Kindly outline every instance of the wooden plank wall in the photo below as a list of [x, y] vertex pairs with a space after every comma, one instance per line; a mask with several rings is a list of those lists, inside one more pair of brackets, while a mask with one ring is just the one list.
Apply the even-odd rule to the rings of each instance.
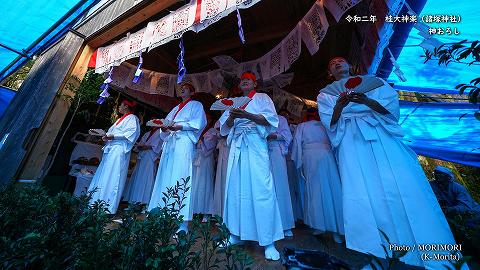
[[46, 117], [46, 121], [42, 126], [37, 139], [33, 145], [33, 147], [26, 158], [19, 175], [19, 179], [36, 179], [42, 176], [45, 161], [59, 132], [69, 110], [71, 104], [68, 97], [73, 97], [74, 93], [67, 88], [68, 83], [78, 84], [78, 81], [71, 76], [74, 76], [81, 80], [84, 76], [87, 70], [89, 58], [93, 54], [93, 50], [90, 46], [85, 46], [72, 71], [67, 77], [60, 91], [61, 95], [57, 95], [53, 103], [53, 107]]
[[45, 121], [45, 117], [50, 109], [57, 92], [61, 87], [73, 63], [79, 55], [78, 53], [84, 43], [84, 39], [75, 34], [68, 32], [61, 42], [58, 43], [44, 54], [38, 58], [27, 78], [21, 87], [12, 105], [8, 107], [7, 114], [0, 120], [0, 136], [3, 138], [5, 134], [9, 134], [8, 137], [0, 151], [0, 167], [3, 171], [0, 175], [0, 184], [8, 182], [15, 178], [18, 169], [23, 162], [26, 154], [31, 149], [38, 136], [38, 131]]

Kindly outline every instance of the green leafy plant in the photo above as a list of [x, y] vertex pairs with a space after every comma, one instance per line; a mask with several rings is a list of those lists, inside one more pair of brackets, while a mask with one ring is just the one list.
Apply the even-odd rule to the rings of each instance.
[[185, 199], [183, 191], [188, 190], [188, 178], [179, 182], [164, 193], [164, 206], [155, 208], [144, 216], [145, 205], [132, 204], [120, 214], [121, 224], [114, 223], [107, 210], [105, 201], [90, 203], [91, 193], [78, 197], [65, 193], [50, 196], [43, 187], [38, 185], [24, 186], [11, 184], [0, 190], [0, 263], [2, 269], [160, 269], [248, 269], [253, 260], [243, 251], [234, 246], [227, 246], [229, 234], [228, 230], [220, 217], [214, 217], [206, 223], [201, 222], [201, 216], [196, 216], [188, 233], [182, 232], [176, 233], [184, 218], [179, 214]]
[[[480, 63], [480, 44], [479, 40], [471, 42], [469, 46], [467, 40], [462, 40], [462, 41], [446, 45], [441, 45], [432, 52], [424, 49], [425, 55], [421, 57], [425, 59], [424, 63], [425, 63], [431, 60], [437, 60], [439, 65], [443, 65], [447, 66], [450, 62], [467, 64], [469, 66], [476, 63]], [[464, 94], [468, 89], [469, 101], [472, 103], [476, 104], [480, 93], [480, 89], [479, 85], [480, 81], [480, 77], [473, 79], [467, 84], [458, 84], [455, 88], [459, 90], [459, 94]]]
[[[94, 73], [94, 70], [91, 70], [86, 73], [85, 77], [81, 80], [74, 76], [72, 76], [66, 85], [66, 90], [72, 93], [63, 94], [65, 93], [60, 94], [60, 97], [64, 99], [70, 103], [71, 116], [67, 125], [64, 129], [59, 141], [62, 142], [74, 119], [77, 114], [80, 107], [84, 104], [88, 103], [95, 102], [98, 97], [99, 89], [103, 82], [103, 78], [101, 74]], [[60, 142], [56, 148], [54, 152], [53, 156], [43, 173], [39, 178], [40, 182], [45, 178], [54, 163], [56, 157], [60, 148]]]
[[405, 256], [408, 252], [407, 250], [391, 250], [391, 252], [387, 251], [390, 249], [388, 247], [392, 244], [387, 234], [380, 229], [378, 229], [381, 234], [389, 246], [382, 244], [382, 247], [385, 253], [387, 264], [388, 265], [384, 266], [381, 260], [372, 254], [370, 253], [367, 254], [370, 256], [371, 260], [370, 266], [375, 270], [389, 270], [394, 269], [394, 266], [399, 263], [401, 258]]

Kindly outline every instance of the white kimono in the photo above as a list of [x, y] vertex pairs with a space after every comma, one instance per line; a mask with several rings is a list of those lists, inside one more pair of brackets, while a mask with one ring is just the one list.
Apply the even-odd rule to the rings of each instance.
[[[163, 207], [164, 204], [162, 200], [163, 192], [167, 192], [167, 187], [173, 187], [184, 178], [190, 177], [190, 180], [186, 186], [190, 189], [184, 194], [186, 198], [183, 202], [184, 206], [179, 213], [184, 216], [184, 221], [192, 220], [193, 216], [193, 211], [191, 203], [191, 191], [193, 170], [192, 166], [193, 162], [195, 145], [206, 125], [206, 116], [201, 102], [190, 100], [178, 113], [174, 119], [175, 115], [179, 109], [179, 104], [167, 115], [166, 119], [174, 121], [175, 123], [183, 126], [182, 130], [173, 132], [169, 131], [160, 133], [161, 138], [164, 140], [162, 154], [151, 199], [147, 209], [150, 210], [159, 206]], [[172, 199], [167, 203], [173, 203]]]
[[[291, 157], [292, 149], [293, 142], [290, 143], [288, 152], [286, 156], [287, 169], [289, 185], [292, 203], [293, 212], [294, 214], [295, 220], [303, 220], [303, 187], [304, 181], [301, 177], [301, 174], [299, 174], [295, 164]], [[295, 134], [295, 132], [297, 125], [290, 124], [290, 130], [291, 134]]]
[[[340, 118], [334, 126], [330, 127], [334, 106], [340, 93], [332, 95], [320, 92], [317, 101], [322, 122], [326, 129], [333, 147], [336, 148], [343, 190], [344, 215], [346, 244], [348, 248], [380, 257], [386, 257], [381, 244], [388, 246], [380, 231], [381, 230], [388, 236], [391, 243], [399, 245], [436, 244], [454, 244], [455, 242], [447, 222], [427, 180], [414, 152], [402, 142], [402, 127], [398, 124], [399, 114], [399, 105], [398, 96], [394, 89], [384, 82], [383, 86], [366, 93], [367, 97], [376, 100], [392, 114], [383, 115], [374, 111], [365, 105], [351, 102], [344, 108]], [[419, 251], [417, 246], [414, 251], [410, 251], [401, 260], [408, 264], [420, 266], [429, 269], [443, 269], [442, 265], [446, 261], [432, 260], [421, 261], [421, 253], [450, 253], [439, 251]], [[347, 79], [343, 79], [333, 83], [343, 90]]]
[[341, 183], [336, 161], [330, 145], [329, 139], [321, 122], [312, 120], [302, 123], [298, 125], [295, 133], [292, 150], [292, 158], [300, 172], [304, 177], [305, 185], [304, 194], [304, 223], [312, 228], [323, 231], [328, 231], [344, 235], [344, 230], [342, 204], [342, 196]]
[[139, 151], [137, 158], [137, 163], [128, 184], [128, 191], [124, 197], [124, 200], [131, 202], [138, 202], [148, 204], [152, 193], [154, 182], [155, 182], [156, 166], [155, 162], [159, 156], [163, 142], [160, 137], [160, 130], [158, 129], [150, 137], [151, 131], [144, 134], [139, 143], [143, 145], [149, 146], [153, 149]]
[[272, 174], [279, 208], [282, 221], [282, 226], [285, 231], [295, 227], [295, 220], [293, 212], [292, 203], [289, 185], [286, 160], [285, 157], [288, 153], [289, 146], [292, 140], [292, 135], [289, 128], [288, 123], [286, 118], [282, 116], [278, 116], [279, 120], [278, 128], [273, 134], [277, 134], [277, 139], [268, 142], [269, 151]]
[[228, 127], [226, 123], [229, 116], [229, 111], [224, 112], [220, 119], [221, 127], [221, 134], [228, 137], [227, 142], [230, 148], [227, 171], [225, 199], [225, 205], [223, 219], [232, 234], [238, 236], [243, 240], [257, 241], [262, 247], [271, 244], [275, 241], [284, 238], [284, 234], [270, 166], [267, 139], [268, 134], [274, 132], [278, 125], [278, 119], [273, 102], [266, 94], [256, 93], [245, 109], [247, 112], [263, 115], [268, 122], [269, 126], [262, 126], [244, 118], [235, 119], [233, 127]]
[[227, 141], [225, 136], [221, 136], [219, 131], [220, 127], [220, 122], [215, 123], [216, 132], [218, 142], [217, 145], [218, 153], [216, 171], [215, 177], [214, 198], [214, 207], [213, 205], [214, 214], [221, 216], [223, 215], [224, 207], [225, 195], [226, 177], [228, 161], [229, 150], [229, 146], [227, 145]]
[[119, 120], [109, 128], [107, 135], [114, 136], [114, 139], [107, 142], [103, 148], [103, 156], [100, 164], [92, 180], [88, 189], [90, 191], [96, 190], [92, 197], [91, 202], [98, 200], [102, 200], [108, 203], [108, 209], [111, 214], [115, 214], [117, 210], [124, 188], [127, 175], [131, 151], [135, 142], [138, 138], [140, 134], [140, 127], [138, 118], [134, 115], [130, 114], [121, 121]]
[[214, 182], [215, 164], [214, 153], [217, 143], [217, 137], [215, 128], [210, 128], [197, 143], [194, 160], [192, 188], [192, 204], [194, 213], [213, 214]]

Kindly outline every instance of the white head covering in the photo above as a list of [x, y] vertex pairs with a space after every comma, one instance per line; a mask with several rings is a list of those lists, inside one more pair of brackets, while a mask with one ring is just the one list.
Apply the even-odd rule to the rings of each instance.
[[438, 171], [449, 175], [451, 179], [451, 180], [455, 179], [455, 177], [452, 171], [449, 169], [445, 167], [441, 166], [437, 166], [434, 171]]

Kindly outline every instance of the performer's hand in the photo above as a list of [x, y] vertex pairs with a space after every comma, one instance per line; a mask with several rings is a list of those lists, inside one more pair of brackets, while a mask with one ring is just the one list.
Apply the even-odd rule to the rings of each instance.
[[267, 141], [276, 140], [277, 138], [277, 134], [273, 133], [267, 136]]
[[163, 132], [167, 132], [169, 129], [169, 127], [167, 126], [160, 126], [161, 131]]
[[114, 137], [112, 136], [108, 136], [106, 135], [102, 137], [102, 139], [105, 143], [107, 141], [113, 140]]
[[350, 101], [350, 99], [349, 95], [343, 95], [345, 96], [340, 96], [337, 100], [335, 107], [342, 108], [342, 109], [348, 105]]
[[370, 102], [370, 99], [363, 93], [355, 93], [355, 92], [348, 95], [348, 99], [352, 102], [358, 103], [361, 104], [366, 104]]
[[239, 109], [232, 109], [230, 112], [230, 116], [235, 119], [236, 118], [244, 118], [249, 119], [250, 114], [247, 112], [243, 110]]
[[169, 129], [173, 131], [175, 131], [182, 130], [182, 126], [180, 125], [172, 125], [174, 126], [170, 126]]

